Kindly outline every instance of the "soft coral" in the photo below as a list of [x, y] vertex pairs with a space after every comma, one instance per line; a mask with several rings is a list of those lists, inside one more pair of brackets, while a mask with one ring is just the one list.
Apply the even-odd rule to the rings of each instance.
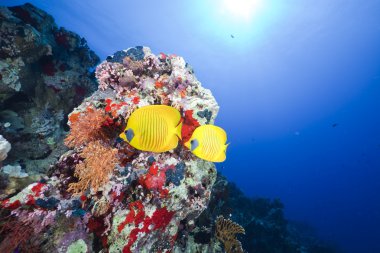
[[104, 128], [106, 122], [108, 122], [108, 116], [101, 110], [88, 107], [86, 111], [81, 113], [77, 113], [70, 115], [69, 119], [74, 121], [70, 121], [71, 125], [70, 126], [71, 130], [65, 140], [66, 145], [71, 148], [75, 147], [79, 147], [84, 144], [97, 140], [108, 140], [110, 139], [107, 132]]
[[104, 185], [109, 181], [109, 177], [113, 170], [117, 162], [117, 150], [105, 145], [100, 141], [94, 141], [84, 148], [81, 155], [85, 160], [81, 163], [77, 164], [75, 170], [75, 176], [79, 178], [79, 182], [70, 184], [68, 190], [76, 194], [81, 195], [89, 188], [96, 192]]

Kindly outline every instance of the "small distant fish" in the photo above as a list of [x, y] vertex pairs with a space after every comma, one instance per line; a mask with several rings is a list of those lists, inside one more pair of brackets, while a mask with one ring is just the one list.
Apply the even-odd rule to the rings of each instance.
[[226, 144], [227, 136], [225, 132], [222, 128], [212, 125], [203, 125], [197, 128], [196, 128], [191, 137], [189, 141], [185, 143], [185, 146], [191, 150], [193, 154], [202, 159], [213, 162], [223, 162], [226, 158], [226, 150], [229, 144]]
[[335, 124], [332, 124], [333, 129], [334, 128], [338, 126], [340, 124], [336, 123], [333, 123]]
[[133, 112], [129, 118], [124, 132], [118, 136], [129, 143], [132, 146], [137, 149], [144, 151], [156, 152], [156, 153], [169, 151], [177, 147], [178, 143], [178, 139], [181, 139], [181, 133], [182, 125], [180, 112], [176, 109], [172, 107], [164, 105], [151, 105], [142, 107]]
[[231, 34], [231, 36], [230, 34], [231, 38], [235, 38], [235, 36]]

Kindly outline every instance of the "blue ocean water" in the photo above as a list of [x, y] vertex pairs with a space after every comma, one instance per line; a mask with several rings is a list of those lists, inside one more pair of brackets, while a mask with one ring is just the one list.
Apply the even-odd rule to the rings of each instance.
[[[164, 52], [183, 56], [194, 68], [197, 76], [205, 87], [211, 89], [221, 108], [216, 123], [226, 129], [230, 143], [226, 162], [218, 165], [218, 169], [250, 196], [279, 197], [284, 203], [287, 218], [308, 223], [315, 227], [322, 238], [336, 244], [345, 252], [380, 252], [380, 234], [378, 230], [380, 224], [380, 82], [380, 1], [372, 0], [363, 2], [351, 0], [319, 1], [297, 0], [281, 1], [277, 0], [193, 1], [62, 1], [28, 1], [54, 16], [57, 24], [75, 32], [86, 38], [90, 47], [103, 59], [117, 50], [137, 45], [148, 45], [155, 53]], [[27, 1], [1, 0], [0, 5], [18, 5]]]

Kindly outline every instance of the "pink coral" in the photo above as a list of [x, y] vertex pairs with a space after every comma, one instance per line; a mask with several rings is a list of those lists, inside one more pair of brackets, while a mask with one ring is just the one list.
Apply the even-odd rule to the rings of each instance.
[[99, 89], [104, 90], [110, 87], [117, 91], [118, 94], [122, 94], [124, 92], [129, 90], [136, 85], [137, 81], [133, 73], [133, 71], [124, 67], [123, 64], [111, 62], [102, 62], [96, 69], [96, 77], [99, 83]]

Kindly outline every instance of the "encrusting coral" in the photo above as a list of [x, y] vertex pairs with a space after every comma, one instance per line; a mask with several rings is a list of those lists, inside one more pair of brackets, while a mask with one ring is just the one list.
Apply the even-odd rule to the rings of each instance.
[[117, 156], [118, 150], [111, 147], [104, 145], [101, 140], [89, 142], [88, 146], [84, 147], [82, 153], [81, 151], [80, 156], [84, 158], [84, 161], [76, 165], [74, 174], [79, 180], [79, 182], [70, 184], [68, 190], [74, 194], [78, 194], [80, 195], [84, 194], [86, 190], [91, 189], [92, 192], [96, 192], [109, 181], [111, 175], [118, 161]]
[[216, 236], [224, 245], [224, 247], [227, 253], [243, 253], [242, 245], [241, 245], [240, 241], [236, 239], [236, 234], [245, 234], [245, 231], [243, 227], [229, 219], [224, 219], [223, 216], [218, 216], [216, 222]]

